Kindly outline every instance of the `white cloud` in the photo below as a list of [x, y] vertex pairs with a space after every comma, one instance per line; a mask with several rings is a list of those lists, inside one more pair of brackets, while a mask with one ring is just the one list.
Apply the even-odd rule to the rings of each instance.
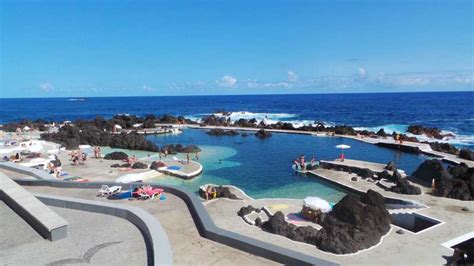
[[367, 72], [365, 68], [361, 67], [359, 67], [358, 70], [358, 74], [360, 79], [365, 79], [367, 76]]
[[39, 86], [39, 89], [45, 92], [49, 92], [54, 89], [54, 86], [49, 82], [43, 82], [45, 83], [41, 83]]
[[144, 91], [149, 92], [154, 92], [155, 90], [156, 89], [147, 85], [143, 85], [142, 88]]
[[221, 86], [230, 88], [235, 87], [236, 83], [237, 83], [237, 79], [231, 76], [227, 75], [226, 75], [222, 77], [219, 82], [218, 82]]
[[169, 89], [200, 89], [205, 90], [225, 87], [229, 88], [238, 87], [243, 90], [251, 90], [255, 91], [264, 90], [277, 90], [293, 89], [294, 91], [307, 92], [328, 91], [326, 92], [349, 91], [389, 91], [412, 90], [471, 90], [474, 83], [474, 75], [470, 72], [442, 72], [420, 73], [388, 73], [380, 72], [376, 75], [369, 75], [365, 68], [360, 67], [355, 74], [337, 75], [325, 75], [319, 76], [309, 79], [303, 79], [299, 78], [294, 82], [290, 81], [290, 73], [297, 75], [293, 72], [288, 70], [288, 79], [271, 81], [267, 80], [263, 81], [255, 79], [247, 79], [242, 81], [238, 81], [234, 77], [227, 75], [218, 80], [206, 82], [201, 81], [195, 82], [187, 82], [180, 84], [173, 84], [169, 85]]
[[288, 71], [287, 73], [288, 77], [288, 81], [293, 82], [299, 81], [298, 80], [299, 78], [297, 74], [296, 74], [292, 71]]

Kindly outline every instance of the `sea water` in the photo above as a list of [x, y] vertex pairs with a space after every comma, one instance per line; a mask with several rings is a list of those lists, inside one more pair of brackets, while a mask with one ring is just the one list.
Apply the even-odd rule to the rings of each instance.
[[125, 97], [107, 97], [83, 98], [79, 101], [65, 98], [13, 99], [0, 99], [0, 123], [4, 123], [24, 119], [71, 120], [78, 118], [90, 119], [99, 115], [109, 118], [119, 113], [126, 114], [145, 115], [151, 113], [159, 115], [166, 114], [183, 115], [189, 118], [195, 119], [224, 110], [233, 112], [230, 119], [249, 118], [266, 119], [270, 122], [283, 121], [292, 122], [298, 125], [319, 121], [327, 125], [345, 124], [362, 129], [376, 130], [383, 128], [388, 132], [398, 131], [403, 133], [410, 124], [419, 124], [432, 127], [437, 127], [448, 133], [454, 133], [457, 137], [445, 141], [455, 145], [474, 147], [474, 91], [465, 92], [437, 92], [391, 93], [335, 94], [254, 95], [225, 96]]
[[[350, 139], [337, 137], [316, 137], [305, 135], [275, 133], [269, 139], [260, 139], [254, 136], [251, 131], [247, 137], [238, 136], [208, 136], [205, 129], [185, 129], [183, 133], [175, 135], [157, 135], [147, 136], [148, 140], [152, 141], [159, 146], [173, 143], [186, 145], [193, 144], [198, 145], [202, 150], [199, 154], [199, 161], [204, 167], [203, 174], [191, 180], [184, 180], [174, 177], [160, 177], [155, 180], [166, 184], [177, 185], [194, 192], [198, 191], [199, 187], [209, 183], [221, 185], [221, 184], [237, 186], [250, 196], [254, 198], [288, 198], [301, 199], [307, 196], [317, 196], [336, 203], [347, 193], [314, 176], [297, 174], [291, 168], [292, 161], [303, 153], [309, 161], [314, 155], [317, 160], [333, 160], [339, 156], [340, 150], [334, 147], [339, 144], [349, 144], [351, 148], [345, 151], [346, 158], [376, 162], [385, 164], [393, 160], [398, 166], [409, 174], [415, 170], [418, 165], [428, 157], [424, 155], [418, 155], [403, 153]], [[183, 154], [177, 157], [184, 158]], [[195, 155], [191, 154], [191, 160]]]

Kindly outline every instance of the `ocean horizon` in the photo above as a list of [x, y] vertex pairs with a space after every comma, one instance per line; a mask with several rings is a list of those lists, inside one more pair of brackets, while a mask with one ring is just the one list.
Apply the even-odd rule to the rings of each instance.
[[440, 128], [445, 133], [451, 133], [456, 137], [444, 141], [453, 145], [474, 147], [474, 111], [472, 105], [474, 94], [471, 90], [458, 92], [409, 92], [308, 94], [225, 95], [173, 96], [81, 97], [37, 98], [1, 98], [0, 123], [5, 123], [27, 119], [42, 119], [56, 121], [82, 119], [89, 119], [99, 116], [109, 118], [117, 114], [130, 114], [142, 116], [148, 114], [164, 115], [163, 114], [181, 115], [197, 121], [204, 116], [223, 111], [232, 112], [231, 120], [255, 118], [259, 120], [265, 119], [269, 122], [289, 122], [298, 126], [310, 124], [317, 121], [327, 125], [349, 125], [361, 130], [377, 131], [382, 128], [388, 133], [397, 132], [404, 133], [409, 125], [415, 124]]

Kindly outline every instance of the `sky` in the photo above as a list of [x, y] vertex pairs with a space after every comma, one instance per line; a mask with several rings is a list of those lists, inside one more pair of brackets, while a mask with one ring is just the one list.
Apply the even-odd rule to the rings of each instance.
[[296, 0], [276, 1], [124, 1], [116, 0], [50, 1], [0, 0], [1, 43], [0, 50], [0, 98], [29, 97], [64, 97], [260, 94], [303, 93], [336, 93], [420, 91], [472, 91], [474, 82], [473, 13], [473, 1], [388, 0], [307, 1]]

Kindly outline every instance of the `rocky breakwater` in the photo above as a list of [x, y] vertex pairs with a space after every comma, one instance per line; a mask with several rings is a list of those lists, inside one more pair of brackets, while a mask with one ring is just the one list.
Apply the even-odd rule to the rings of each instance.
[[369, 178], [373, 178], [373, 180], [376, 176], [375, 173], [371, 170], [367, 168], [360, 168], [347, 165], [343, 165], [335, 164], [328, 162], [320, 162], [320, 163], [319, 167], [325, 169], [337, 171], [341, 171], [349, 173], [354, 173], [364, 179]]
[[263, 129], [261, 129], [255, 133], [255, 136], [261, 139], [263, 139], [268, 138], [272, 136], [272, 133]]
[[[351, 194], [346, 196], [338, 203], [333, 208], [331, 212], [327, 213], [321, 213], [319, 218], [322, 229], [319, 230], [311, 226], [297, 226], [286, 221], [285, 216], [282, 212], [278, 211], [265, 222], [255, 221], [255, 225], [268, 232], [286, 237], [292, 240], [306, 243], [314, 245], [321, 250], [337, 254], [349, 254], [368, 248], [377, 244], [381, 239], [390, 229], [391, 219], [390, 215], [384, 206], [384, 198], [377, 192], [370, 190], [360, 197]], [[246, 210], [241, 210], [239, 214], [243, 213]]]
[[[395, 193], [410, 195], [421, 195], [421, 189], [414, 185], [410, 184], [406, 177], [403, 177], [401, 173], [399, 172], [395, 163], [392, 161], [386, 165], [385, 170], [377, 174], [377, 177], [374, 179], [380, 180], [383, 182], [388, 181], [393, 183], [396, 185], [386, 188], [386, 190], [391, 191]], [[393, 171], [391, 175], [389, 171]], [[386, 187], [383, 184], [382, 187]], [[381, 183], [378, 184], [381, 185]]]
[[113, 134], [110, 132], [102, 130], [95, 126], [88, 124], [82, 125], [67, 125], [60, 128], [57, 133], [45, 133], [41, 134], [41, 139], [58, 143], [64, 146], [68, 149], [77, 149], [80, 144], [88, 144], [94, 146], [109, 146], [115, 148], [119, 148], [135, 150], [142, 150], [155, 152], [158, 151], [158, 147], [153, 143], [145, 139], [145, 137], [135, 132], [132, 132], [128, 134], [124, 132], [120, 134]]
[[455, 136], [449, 133], [447, 134], [442, 134], [441, 130], [437, 128], [433, 127], [424, 127], [420, 125], [410, 125], [406, 131], [415, 135], [424, 135], [430, 138], [440, 139], [440, 140], [446, 137], [453, 137]]
[[191, 145], [185, 146], [181, 144], [167, 144], [169, 145], [162, 146], [160, 150], [163, 153], [168, 154], [187, 153], [196, 153], [201, 151], [201, 150], [198, 146], [194, 145]]
[[33, 120], [35, 121], [25, 119], [18, 122], [14, 122], [10, 123], [0, 126], [0, 129], [5, 131], [8, 132], [14, 132], [18, 130], [24, 130], [26, 126], [30, 130], [48, 131], [48, 127], [52, 122], [41, 119]]
[[446, 169], [441, 162], [441, 161], [433, 159], [434, 160], [427, 160], [422, 163], [413, 174], [414, 177], [421, 181], [424, 185], [429, 187], [433, 186], [433, 194], [436, 196], [456, 199], [468, 201], [474, 199], [474, 168], [470, 168], [465, 164], [462, 163], [455, 166], [451, 166]]
[[390, 179], [391, 181], [395, 183], [395, 186], [389, 188], [389, 191], [396, 193], [410, 195], [421, 195], [421, 190], [420, 188], [409, 183], [409, 182], [406, 177], [402, 177], [398, 170], [395, 170], [392, 175]]
[[239, 132], [235, 130], [226, 130], [218, 128], [214, 128], [216, 129], [212, 129], [210, 130], [205, 133], [211, 136], [234, 136], [239, 135]]

